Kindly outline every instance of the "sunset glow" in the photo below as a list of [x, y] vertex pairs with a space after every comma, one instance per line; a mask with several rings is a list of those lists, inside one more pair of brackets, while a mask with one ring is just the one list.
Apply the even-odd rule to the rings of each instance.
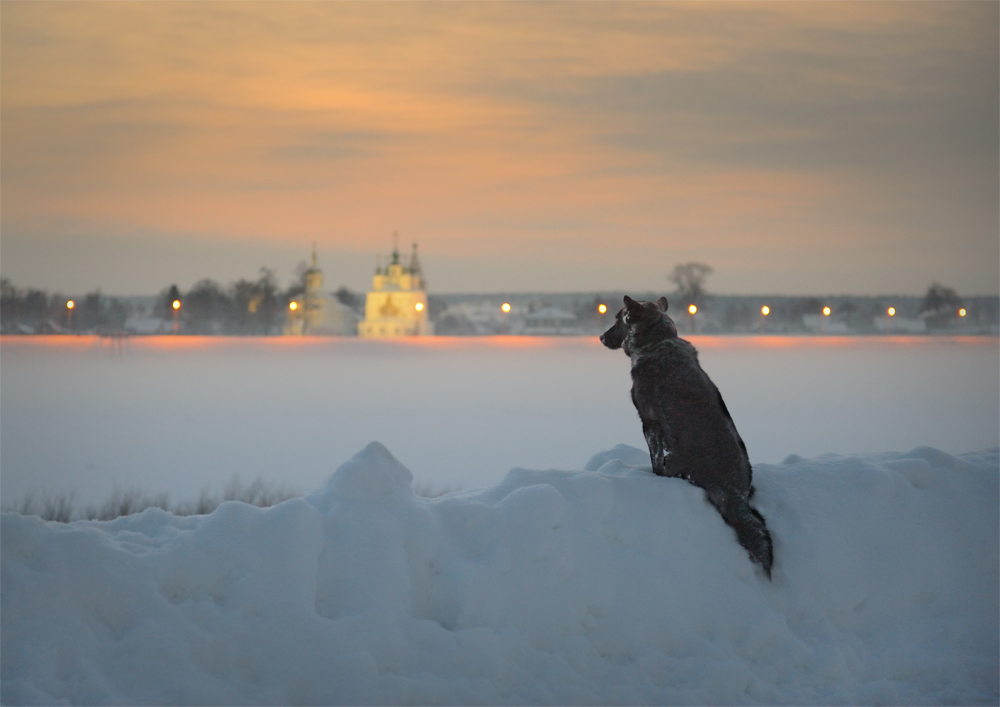
[[375, 254], [387, 253], [392, 233], [418, 243], [428, 281], [435, 292], [670, 291], [666, 276], [678, 262], [711, 263], [709, 291], [717, 294], [922, 293], [933, 280], [967, 293], [1000, 292], [998, 121], [998, 3], [236, 3], [5, 3], [0, 30], [3, 274], [17, 284], [68, 292], [151, 295], [176, 282], [183, 292], [204, 277], [226, 283], [272, 267], [284, 288], [315, 242], [330, 286], [366, 290]]

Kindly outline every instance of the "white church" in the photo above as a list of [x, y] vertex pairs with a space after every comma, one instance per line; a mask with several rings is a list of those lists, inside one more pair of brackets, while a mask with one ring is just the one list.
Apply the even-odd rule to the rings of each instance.
[[428, 317], [428, 303], [423, 275], [417, 255], [417, 243], [413, 244], [409, 258], [402, 259], [396, 242], [389, 262], [385, 267], [378, 257], [371, 291], [367, 293], [364, 320], [357, 324], [358, 336], [369, 338], [420, 336], [433, 335], [433, 326]]
[[323, 275], [318, 266], [317, 252], [314, 245], [310, 266], [304, 274], [304, 292], [290, 302], [283, 334], [290, 336], [351, 336], [355, 334], [358, 318], [352, 309], [342, 303], [335, 297], [323, 292]]

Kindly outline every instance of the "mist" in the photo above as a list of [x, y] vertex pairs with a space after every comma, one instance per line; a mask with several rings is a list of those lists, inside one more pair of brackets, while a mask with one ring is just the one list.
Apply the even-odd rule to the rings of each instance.
[[[496, 337], [397, 341], [199, 337], [5, 337], [2, 343], [0, 430], [0, 495], [7, 508], [30, 492], [72, 494], [77, 504], [97, 504], [122, 488], [169, 494], [171, 501], [183, 502], [238, 479], [286, 486], [305, 493], [320, 487], [338, 466], [371, 441], [378, 440], [414, 472], [415, 483], [436, 490], [481, 488], [499, 481], [512, 467], [580, 469], [594, 453], [621, 443], [644, 448], [640, 423], [630, 400], [629, 361], [621, 352], [605, 350], [595, 338]], [[881, 453], [929, 445], [955, 454], [1000, 445], [1000, 355], [997, 339], [973, 337], [695, 337], [701, 362], [722, 393], [754, 463], [779, 462], [789, 455]]]

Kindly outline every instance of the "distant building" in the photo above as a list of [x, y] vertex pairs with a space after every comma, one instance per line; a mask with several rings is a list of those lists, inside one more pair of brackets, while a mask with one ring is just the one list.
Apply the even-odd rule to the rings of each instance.
[[815, 314], [811, 314], [802, 316], [803, 324], [806, 329], [813, 333], [836, 334], [849, 334], [850, 330], [846, 322], [838, 319], [832, 319], [829, 315]]
[[923, 334], [927, 333], [927, 326], [926, 319], [901, 317], [903, 316], [882, 316], [874, 318], [873, 323], [876, 330], [880, 332], [893, 333]]
[[316, 248], [314, 247], [311, 260], [311, 265], [305, 274], [303, 294], [291, 300], [283, 333], [289, 336], [352, 336], [356, 334], [357, 316], [353, 310], [341, 303], [338, 299], [323, 292], [323, 273], [318, 267]]
[[525, 319], [525, 326], [523, 333], [527, 335], [573, 335], [582, 333], [577, 327], [577, 317], [573, 313], [556, 307], [548, 306], [531, 313]]
[[365, 318], [357, 326], [358, 336], [369, 338], [433, 335], [433, 326], [428, 318], [428, 302], [423, 275], [417, 256], [417, 246], [415, 242], [407, 263], [401, 262], [398, 246], [394, 244], [391, 261], [385, 268], [381, 262], [377, 263], [372, 290], [366, 295]]

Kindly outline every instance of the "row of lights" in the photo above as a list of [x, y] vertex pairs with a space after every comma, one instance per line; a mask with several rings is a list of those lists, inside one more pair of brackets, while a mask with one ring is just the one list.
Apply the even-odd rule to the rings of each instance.
[[[695, 304], [691, 304], [687, 309], [690, 315], [697, 314], [698, 308]], [[770, 307], [766, 305], [761, 307], [761, 314], [766, 317], [770, 314]], [[830, 306], [825, 306], [822, 310], [823, 316], [830, 316], [832, 312]], [[607, 307], [603, 304], [598, 305], [598, 312], [602, 314], [606, 313]], [[890, 317], [895, 316], [897, 310], [893, 307], [889, 307], [887, 313]], [[968, 311], [964, 308], [960, 308], [957, 313], [961, 317], [965, 317]], [[503, 306], [503, 311], [508, 312], [510, 307], [506, 302]]]
[[[687, 309], [690, 315], [697, 314], [698, 308], [695, 304], [691, 304]], [[608, 307], [602, 303], [597, 306], [599, 314], [606, 314]], [[768, 305], [761, 306], [761, 315], [768, 316], [771, 310]], [[511, 305], [505, 302], [501, 306], [501, 310], [505, 313], [511, 312]], [[830, 306], [825, 306], [822, 310], [823, 316], [830, 316], [832, 312]], [[887, 311], [888, 316], [895, 316], [897, 310], [893, 307], [889, 307]], [[967, 310], [961, 307], [958, 311], [958, 316], [963, 317], [967, 316]], [[418, 311], [423, 307], [420, 303], [417, 306]]]
[[[417, 302], [414, 307], [417, 312], [423, 311], [425, 305], [421, 302]], [[297, 302], [293, 301], [289, 303], [289, 309], [292, 311], [296, 311], [299, 306]], [[505, 305], [509, 309], [509, 305]], [[177, 303], [174, 304], [177, 306]]]
[[[501, 306], [501, 309], [505, 314], [511, 312], [511, 305], [505, 301]], [[599, 313], [603, 315], [607, 312], [607, 306], [601, 302], [597, 308]], [[692, 304], [688, 307], [689, 314], [693, 315], [697, 313], [698, 309], [696, 305]], [[761, 309], [762, 316], [768, 316], [770, 313], [770, 308], [765, 304]], [[179, 310], [181, 306], [180, 300], [174, 300], [171, 307], [175, 310]], [[895, 316], [897, 310], [893, 307], [889, 307], [886, 312], [890, 317]], [[298, 308], [298, 303], [293, 301], [289, 303], [289, 309], [295, 312]], [[415, 309], [418, 313], [424, 309], [424, 305], [421, 301], [415, 304]], [[830, 316], [831, 312], [831, 308], [827, 306], [822, 309], [823, 316]], [[68, 310], [74, 309], [75, 305], [74, 300], [68, 300], [66, 306]], [[961, 307], [958, 311], [958, 316], [963, 317], [967, 316], [967, 310]]]
[[[501, 310], [505, 313], [511, 312], [511, 305], [506, 302], [501, 305]], [[696, 314], [698, 310], [697, 305], [691, 304], [688, 308], [688, 312], [692, 315]], [[768, 316], [770, 313], [770, 308], [765, 304], [761, 309], [762, 316]], [[599, 313], [603, 315], [607, 312], [607, 306], [602, 303], [597, 308]], [[75, 300], [68, 300], [66, 306], [69, 311], [75, 308]], [[181, 306], [180, 300], [174, 300], [171, 307], [175, 310], [179, 310]], [[821, 312], [825, 316], [830, 316], [832, 309], [826, 305]], [[896, 315], [896, 309], [890, 306], [887, 310], [887, 315], [891, 317]], [[424, 309], [424, 305], [421, 301], [415, 304], [415, 310], [419, 312]], [[290, 311], [295, 311], [299, 307], [298, 303], [293, 301], [289, 305]], [[963, 317], [967, 316], [967, 310], [961, 307], [958, 311], [958, 316]]]

